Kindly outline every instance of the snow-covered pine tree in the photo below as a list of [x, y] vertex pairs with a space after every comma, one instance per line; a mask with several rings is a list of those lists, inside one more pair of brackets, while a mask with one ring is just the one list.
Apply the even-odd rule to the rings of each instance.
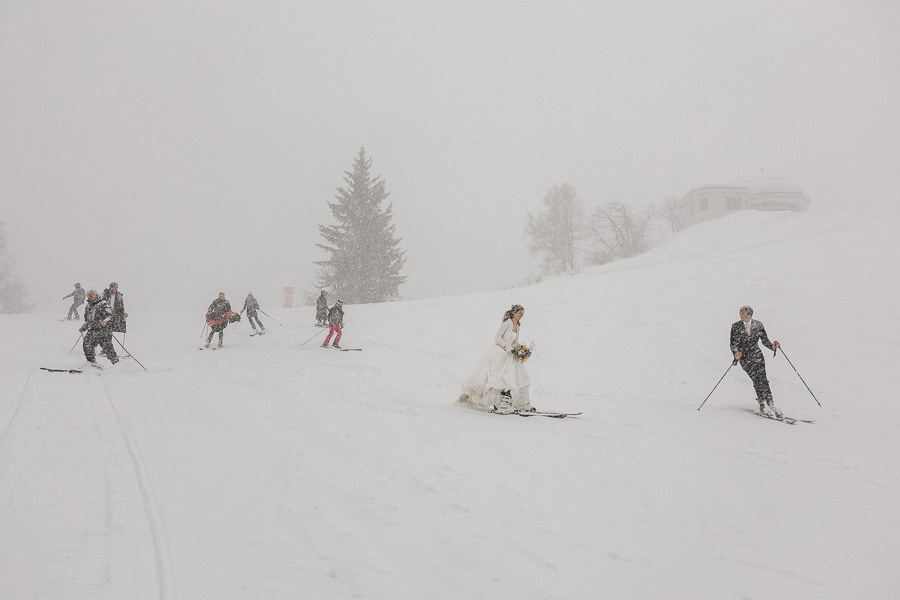
[[332, 290], [334, 301], [339, 298], [349, 304], [383, 302], [398, 296], [398, 288], [407, 278], [399, 273], [406, 261], [404, 252], [399, 249], [400, 238], [395, 238], [395, 227], [392, 223], [392, 204], [382, 210], [382, 204], [388, 197], [383, 179], [370, 174], [373, 159], [366, 157], [365, 148], [361, 147], [353, 163], [353, 170], [345, 172], [346, 187], [339, 188], [334, 202], [328, 204], [337, 223], [333, 225], [320, 225], [319, 230], [326, 243], [317, 243], [329, 256], [328, 260], [314, 262], [319, 266], [319, 288]]

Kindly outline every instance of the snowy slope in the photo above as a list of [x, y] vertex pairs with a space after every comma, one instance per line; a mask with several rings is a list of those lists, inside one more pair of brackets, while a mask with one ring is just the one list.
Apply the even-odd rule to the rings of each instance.
[[[270, 310], [269, 335], [250, 338], [246, 323], [228, 327], [223, 351], [197, 351], [204, 307], [132, 314], [126, 344], [150, 372], [127, 360], [100, 373], [50, 374], [37, 366], [79, 367], [76, 326], [47, 315], [5, 316], [0, 326], [0, 598], [890, 598], [900, 593], [896, 453], [900, 431], [896, 395], [900, 377], [889, 363], [897, 349], [893, 310], [900, 286], [894, 273], [898, 251], [891, 224], [846, 220], [812, 211], [800, 214], [743, 213], [688, 229], [646, 255], [521, 289], [420, 301], [348, 307], [343, 346], [366, 348], [358, 353], [317, 348], [312, 309]], [[502, 418], [455, 405], [460, 381], [490, 344], [502, 313], [514, 301], [526, 307], [522, 338], [538, 345], [528, 367], [538, 408], [585, 411], [580, 419]], [[696, 409], [731, 363], [726, 338], [739, 306], [749, 303], [824, 405], [820, 408], [782, 356], [767, 359], [775, 398], [788, 415], [817, 419], [815, 424], [786, 425], [752, 416], [753, 390], [744, 372], [731, 370], [701, 412]]]

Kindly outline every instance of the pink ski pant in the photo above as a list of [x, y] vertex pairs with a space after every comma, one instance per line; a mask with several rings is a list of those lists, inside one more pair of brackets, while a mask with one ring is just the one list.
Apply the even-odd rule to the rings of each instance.
[[325, 340], [324, 345], [328, 346], [333, 334], [337, 334], [334, 341], [335, 344], [339, 344], [341, 338], [342, 332], [341, 328], [337, 324], [332, 324], [330, 327], [329, 333]]

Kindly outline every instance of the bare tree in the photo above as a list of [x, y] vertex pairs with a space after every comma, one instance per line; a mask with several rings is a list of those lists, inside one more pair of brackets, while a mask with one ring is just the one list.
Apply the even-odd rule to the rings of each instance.
[[634, 256], [647, 250], [647, 235], [653, 212], [652, 207], [639, 212], [627, 205], [617, 202], [609, 202], [595, 209], [590, 218], [589, 225], [591, 236], [596, 242], [590, 261], [597, 264], [608, 262], [614, 258], [626, 258]]
[[670, 227], [672, 232], [676, 233], [686, 227], [687, 216], [685, 210], [685, 205], [682, 197], [675, 196], [671, 196], [659, 205], [657, 212], [660, 216]]
[[536, 217], [529, 213], [524, 233], [530, 238], [528, 248], [531, 253], [542, 255], [542, 273], [575, 272], [578, 266], [577, 255], [580, 250], [579, 245], [585, 236], [583, 203], [577, 198], [575, 187], [565, 183], [547, 190], [543, 199], [545, 210]]
[[15, 274], [15, 262], [13, 258], [8, 252], [8, 246], [3, 223], [0, 223], [0, 314], [10, 314], [26, 312], [30, 307], [25, 296], [24, 286], [21, 281]]

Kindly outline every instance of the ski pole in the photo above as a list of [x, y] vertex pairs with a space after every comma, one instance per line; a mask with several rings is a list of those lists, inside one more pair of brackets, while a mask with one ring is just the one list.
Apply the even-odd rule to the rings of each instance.
[[805, 381], [796, 369], [782, 348], [782, 354], [788, 361], [790, 365], [795, 372], [803, 383], [806, 388], [810, 393], [816, 401], [819, 406], [822, 406], [815, 395], [806, 383]]
[[734, 366], [739, 362], [735, 358], [731, 364], [717, 383], [713, 388], [701, 405], [696, 409], [699, 411], [721, 382], [733, 366]]
[[80, 339], [81, 341], [82, 335], [83, 337], [83, 332], [81, 332], [76, 340], [76, 341], [73, 345], [72, 349], [70, 349], [70, 354], [74, 349], [74, 348], [77, 344]]
[[201, 334], [201, 338], [203, 338], [205, 337], [208, 326], [208, 323], [205, 323], [202, 329]]
[[281, 326], [283, 326], [283, 324], [266, 313], [260, 309], [259, 308], [259, 312], [260, 312]]
[[327, 331], [324, 329], [322, 329], [313, 336], [301, 344], [301, 347], [325, 331]]
[[112, 338], [117, 342], [124, 352], [134, 360], [146, 371], [148, 370], [145, 366], [138, 361], [124, 346], [113, 334]]

